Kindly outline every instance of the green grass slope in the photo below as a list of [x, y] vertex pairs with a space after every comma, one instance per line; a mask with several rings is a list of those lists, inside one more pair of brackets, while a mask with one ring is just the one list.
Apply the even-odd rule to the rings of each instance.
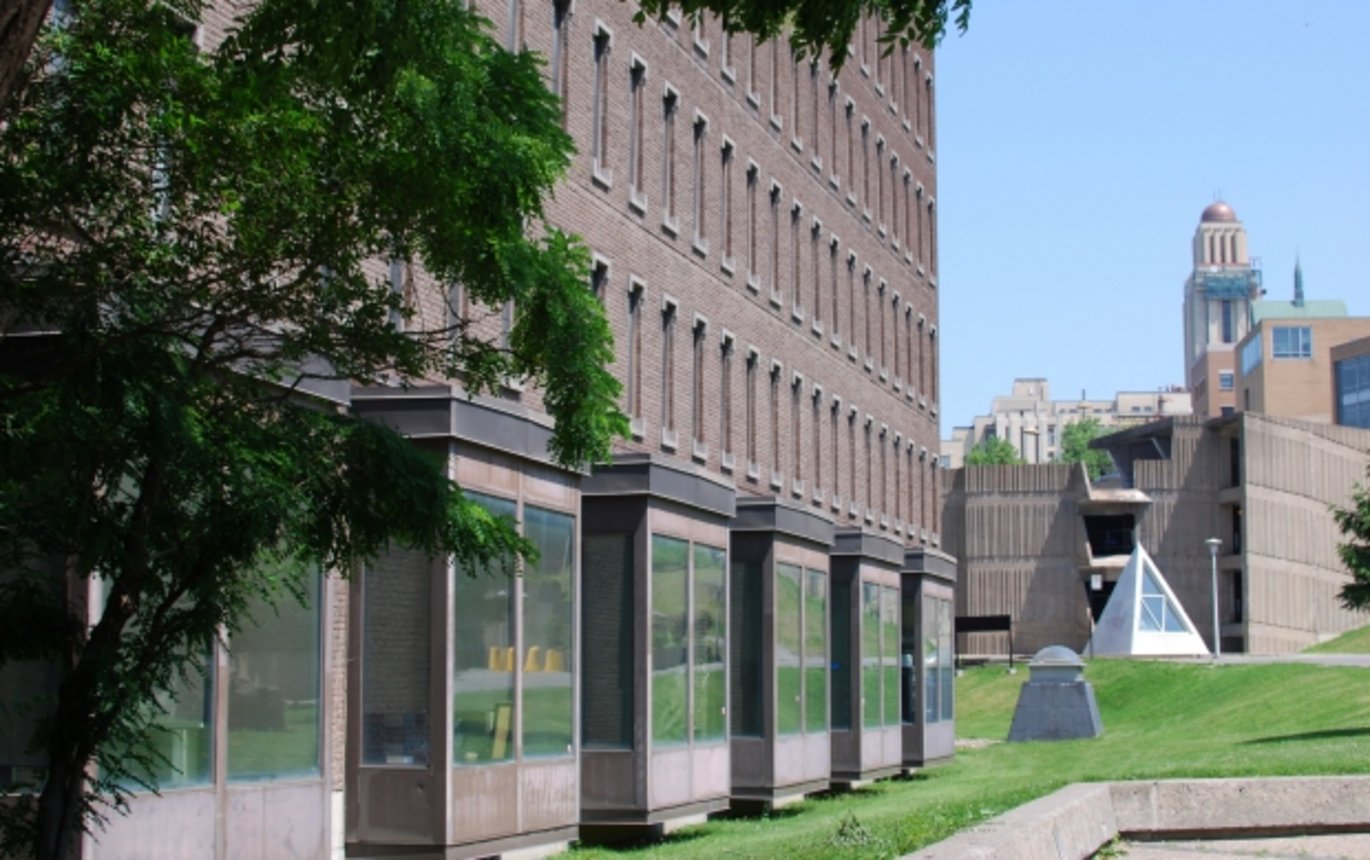
[[1370, 653], [1370, 625], [1348, 631], [1333, 639], [1305, 649], [1305, 653]]
[[[894, 857], [943, 838], [971, 824], [1078, 780], [1351, 773], [1370, 772], [1370, 669], [1302, 665], [1234, 665], [1212, 668], [1208, 664], [1097, 660], [1087, 668], [1104, 721], [1105, 737], [1088, 741], [1018, 744], [996, 743], [959, 751], [953, 764], [842, 796], [808, 801], [768, 817], [717, 820], [678, 833], [664, 842], [629, 850], [580, 849], [580, 857], [743, 858]], [[957, 681], [958, 736], [998, 741], [1006, 737], [1021, 684], [1027, 680], [1027, 669], [1010, 676], [999, 666], [973, 669]]]

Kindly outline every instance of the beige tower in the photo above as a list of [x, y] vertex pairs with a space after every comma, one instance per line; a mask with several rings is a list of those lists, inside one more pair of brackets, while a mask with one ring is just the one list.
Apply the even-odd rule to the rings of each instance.
[[1185, 284], [1184, 321], [1186, 386], [1193, 394], [1194, 414], [1211, 417], [1233, 411], [1236, 406], [1236, 367], [1234, 347], [1249, 331], [1251, 302], [1261, 296], [1261, 274], [1249, 256], [1245, 229], [1229, 205], [1219, 200], [1204, 209], [1193, 239], [1192, 253], [1193, 269]]

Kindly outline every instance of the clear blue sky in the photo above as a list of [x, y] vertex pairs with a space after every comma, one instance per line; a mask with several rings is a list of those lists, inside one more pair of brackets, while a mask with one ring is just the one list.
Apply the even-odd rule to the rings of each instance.
[[1370, 2], [1131, 0], [1052, 2], [1045, 0], [976, 0], [968, 33], [949, 36], [937, 53], [938, 173], [942, 362], [942, 435], [980, 413], [1019, 376], [1046, 376], [1054, 397], [1108, 397], [1119, 390], [1146, 390], [1183, 382], [1181, 305], [1192, 237], [1201, 210], [1221, 194], [1246, 226], [1252, 255], [1260, 258], [1269, 298], [1290, 297], [1295, 254], [1301, 255], [1308, 298], [1342, 298], [1353, 315], [1370, 315]]

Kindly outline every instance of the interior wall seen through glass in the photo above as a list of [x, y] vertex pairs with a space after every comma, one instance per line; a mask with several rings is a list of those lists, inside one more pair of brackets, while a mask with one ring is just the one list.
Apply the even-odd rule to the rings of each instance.
[[939, 638], [940, 700], [940, 720], [951, 721], [954, 717], [954, 622], [952, 601], [947, 599], [939, 599], [940, 609]]
[[852, 728], [852, 686], [853, 680], [852, 649], [852, 589], [847, 586], [833, 588], [831, 602], [831, 633], [832, 637], [831, 660], [831, 706], [830, 717], [832, 730], [848, 730]]
[[897, 587], [881, 587], [881, 659], [883, 684], [882, 711], [883, 725], [894, 726], [901, 722], [900, 712], [899, 627], [899, 592]]
[[321, 688], [321, 576], [314, 570], [303, 577], [303, 604], [292, 595], [280, 595], [274, 608], [259, 599], [248, 606], [246, 621], [229, 642], [227, 741], [227, 774], [230, 779], [266, 779], [318, 772], [320, 764]]
[[862, 726], [866, 728], [879, 728], [882, 724], [882, 693], [881, 688], [882, 668], [880, 655], [881, 647], [881, 588], [878, 584], [862, 581], [861, 586], [861, 598], [860, 639]]
[[901, 709], [901, 721], [906, 724], [916, 724], [920, 718], [918, 698], [919, 694], [919, 683], [917, 675], [918, 623], [920, 619], [916, 590], [910, 588], [903, 591], [901, 597], [901, 650], [900, 657], [902, 702]]
[[635, 588], [633, 534], [624, 532], [586, 533], [583, 537], [582, 641], [584, 665], [593, 667], [593, 671], [582, 673], [581, 717], [583, 746], [600, 749], [631, 749], [634, 741], [634, 669], [638, 656], [634, 642]]
[[[515, 648], [514, 611], [517, 582], [508, 563], [494, 563], [489, 569], [467, 570], [457, 566], [453, 579], [453, 763], [458, 766], [485, 764], [514, 758], [515, 666], [519, 658]], [[515, 518], [517, 507], [513, 501], [467, 491], [466, 496], [499, 517]]]
[[384, 553], [363, 572], [361, 697], [362, 701], [362, 763], [425, 766], [429, 760], [428, 723], [431, 692], [431, 625], [432, 603], [431, 582], [432, 562], [424, 553], [396, 548]]

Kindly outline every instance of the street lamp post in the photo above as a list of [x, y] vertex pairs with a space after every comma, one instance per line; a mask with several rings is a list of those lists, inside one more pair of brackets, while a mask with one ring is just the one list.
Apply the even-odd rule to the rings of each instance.
[[1213, 651], [1215, 660], [1221, 657], [1221, 646], [1219, 622], [1217, 564], [1217, 554], [1222, 542], [1219, 538], [1213, 537], [1205, 541], [1210, 556], [1212, 595], [1213, 641], [1214, 646]]

